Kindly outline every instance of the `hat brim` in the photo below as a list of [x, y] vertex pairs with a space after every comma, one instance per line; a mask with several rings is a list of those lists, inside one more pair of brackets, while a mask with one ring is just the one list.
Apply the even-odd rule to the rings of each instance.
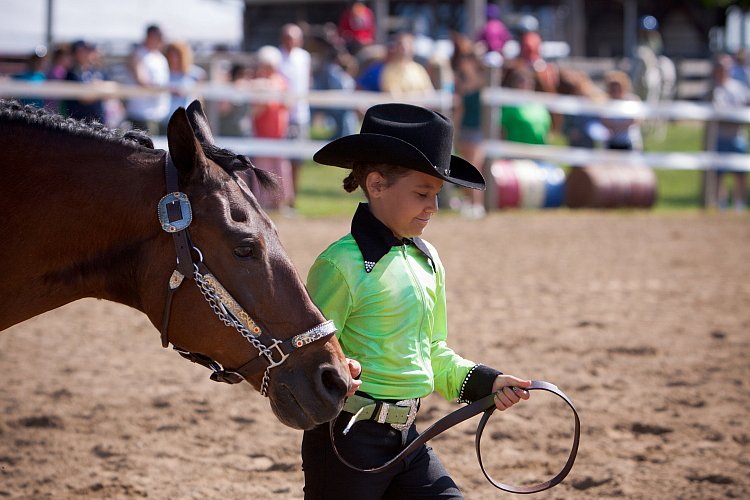
[[313, 155], [313, 160], [321, 164], [351, 169], [356, 162], [375, 162], [401, 166], [428, 174], [454, 184], [473, 189], [482, 190], [486, 188], [484, 179], [480, 171], [467, 161], [455, 155], [451, 155], [450, 164], [450, 175], [445, 175], [437, 169], [421, 151], [406, 141], [388, 135], [368, 133], [359, 133], [337, 139], [327, 144]]

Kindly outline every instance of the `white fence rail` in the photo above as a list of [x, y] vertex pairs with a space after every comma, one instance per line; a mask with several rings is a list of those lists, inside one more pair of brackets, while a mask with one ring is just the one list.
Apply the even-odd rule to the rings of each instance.
[[[597, 103], [584, 98], [523, 91], [498, 87], [488, 87], [482, 91], [482, 103], [489, 108], [531, 102], [543, 104], [553, 113], [598, 115], [603, 117], [624, 116], [647, 120], [682, 120], [701, 121], [707, 124], [707, 144], [713, 144], [711, 138], [719, 121], [750, 124], [750, 108], [719, 109], [708, 103], [698, 103], [690, 101], [672, 101], [653, 104], [629, 101], [612, 101]], [[705, 152], [634, 152], [531, 145], [502, 141], [489, 137], [484, 144], [489, 158], [513, 157], [546, 160], [561, 163], [603, 165], [618, 163], [646, 165], [654, 168], [683, 170], [692, 169], [712, 171], [719, 167], [750, 171], [750, 155]], [[251, 86], [240, 88], [227, 84], [201, 83], [189, 90], [193, 96], [208, 101], [225, 101], [255, 104], [281, 100], [289, 105], [303, 98], [313, 107], [321, 109], [352, 109], [362, 111], [377, 103], [390, 102], [406, 102], [436, 109], [450, 114], [453, 103], [452, 93], [440, 91], [425, 94], [396, 94], [356, 91], [312, 91], [305, 96], [273, 92]], [[0, 97], [9, 98], [80, 99], [122, 99], [168, 92], [169, 87], [146, 88], [112, 82], [100, 82], [92, 84], [59, 81], [29, 82], [0, 78]], [[254, 138], [219, 137], [216, 143], [244, 154], [278, 156], [296, 158], [308, 158], [325, 143], [320, 141], [302, 140], [278, 140]], [[166, 147], [166, 139], [158, 136], [155, 140], [158, 147]]]

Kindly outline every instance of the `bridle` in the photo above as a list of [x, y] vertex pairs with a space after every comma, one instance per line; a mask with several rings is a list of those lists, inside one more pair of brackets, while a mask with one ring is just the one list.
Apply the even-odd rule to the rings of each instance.
[[[161, 339], [163, 348], [169, 346], [168, 330], [173, 296], [186, 276], [192, 277], [213, 311], [226, 326], [233, 327], [258, 351], [258, 355], [234, 370], [227, 370], [222, 365], [205, 354], [188, 351], [173, 344], [173, 348], [184, 358], [211, 369], [210, 380], [233, 384], [241, 382], [265, 368], [260, 390], [261, 395], [268, 396], [268, 388], [270, 381], [270, 370], [282, 364], [294, 350], [334, 334], [336, 330], [333, 321], [326, 321], [309, 330], [283, 341], [272, 337], [263, 331], [204, 264], [202, 252], [192, 242], [187, 228], [192, 223], [192, 210], [187, 195], [179, 191], [177, 170], [168, 151], [165, 166], [167, 193], [158, 203], [158, 216], [162, 229], [173, 236], [176, 251], [177, 265], [168, 282], [166, 299], [161, 327]], [[197, 257], [197, 261], [193, 259], [193, 252]]]

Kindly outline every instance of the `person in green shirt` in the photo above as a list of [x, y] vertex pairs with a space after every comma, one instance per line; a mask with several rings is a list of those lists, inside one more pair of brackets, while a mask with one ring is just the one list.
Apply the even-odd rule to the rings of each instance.
[[[552, 127], [552, 116], [543, 104], [531, 102], [527, 102], [516, 105], [501, 106], [501, 117], [500, 121], [502, 137], [508, 141], [530, 144], [545, 144], [549, 133]], [[533, 91], [535, 87], [534, 74], [527, 68], [523, 66], [511, 66], [508, 70], [502, 86], [520, 90]]]
[[[396, 103], [372, 106], [365, 114], [360, 133], [339, 138], [323, 147], [312, 157], [318, 163], [352, 169], [343, 186], [349, 193], [360, 187], [368, 200], [355, 210], [350, 232], [321, 252], [309, 271], [307, 285], [313, 301], [338, 328], [337, 337], [347, 357], [355, 359], [361, 364], [360, 389], [347, 399], [333, 429], [337, 449], [348, 462], [360, 468], [374, 468], [386, 463], [418, 435], [414, 422], [420, 399], [436, 391], [449, 400], [472, 402], [496, 391], [496, 407], [503, 411], [528, 396], [530, 382], [460, 357], [447, 344], [445, 272], [435, 247], [419, 237], [438, 210], [437, 195], [446, 181], [470, 189], [485, 189], [484, 177], [473, 165], [451, 153], [453, 126], [445, 116], [421, 107]], [[302, 444], [305, 499], [462, 498], [459, 489], [431, 448], [423, 445], [399, 467], [377, 474], [355, 471], [337, 459], [332, 447], [327, 423], [305, 432]]]

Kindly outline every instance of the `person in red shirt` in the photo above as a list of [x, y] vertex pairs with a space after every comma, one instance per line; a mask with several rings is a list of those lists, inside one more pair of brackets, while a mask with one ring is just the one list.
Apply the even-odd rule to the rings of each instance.
[[345, 9], [340, 16], [338, 27], [340, 36], [344, 39], [350, 52], [354, 55], [362, 47], [373, 43], [375, 39], [375, 17], [373, 11], [362, 2], [353, 2], [352, 5]]
[[[259, 48], [257, 55], [257, 65], [255, 77], [252, 81], [252, 89], [261, 92], [275, 93], [279, 95], [279, 100], [273, 100], [251, 107], [251, 118], [254, 137], [280, 139], [287, 136], [289, 120], [289, 110], [281, 99], [283, 93], [289, 89], [286, 80], [279, 71], [282, 55], [278, 48], [269, 45]], [[294, 202], [294, 195], [292, 165], [289, 159], [280, 157], [260, 156], [253, 158], [253, 162], [257, 167], [275, 174], [280, 183], [280, 192], [274, 195], [263, 192], [259, 194], [258, 200], [265, 209], [278, 210], [287, 213]]]

